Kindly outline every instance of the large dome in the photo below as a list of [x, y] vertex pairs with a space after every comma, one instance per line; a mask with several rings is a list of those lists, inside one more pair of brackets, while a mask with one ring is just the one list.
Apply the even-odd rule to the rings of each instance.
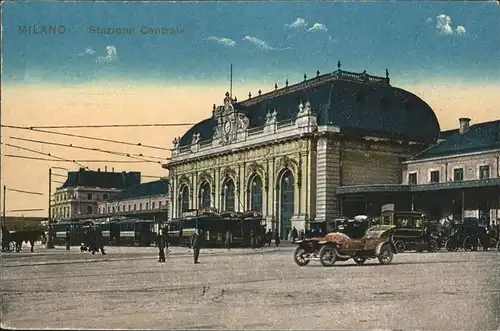
[[[342, 133], [358, 135], [371, 135], [430, 143], [439, 137], [440, 129], [436, 115], [429, 105], [419, 97], [405, 90], [391, 86], [388, 78], [370, 76], [365, 73], [357, 74], [338, 70], [332, 73], [316, 77], [309, 80], [233, 104], [237, 111], [245, 113], [249, 120], [249, 128], [263, 126], [269, 110], [277, 110], [277, 120], [282, 121], [294, 119], [298, 112], [298, 106], [301, 101], [310, 101], [312, 109], [317, 115], [319, 125], [338, 125]], [[180, 141], [180, 146], [190, 145], [194, 133], [200, 133], [200, 141], [211, 140], [213, 135], [216, 122], [215, 118], [208, 118], [191, 127], [183, 136]]]

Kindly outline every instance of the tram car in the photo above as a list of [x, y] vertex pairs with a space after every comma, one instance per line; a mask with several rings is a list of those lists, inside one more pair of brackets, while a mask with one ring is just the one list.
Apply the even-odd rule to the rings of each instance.
[[201, 230], [204, 237], [204, 245], [208, 247], [219, 246], [224, 245], [224, 238], [225, 230], [223, 226], [223, 220], [216, 210], [211, 208], [206, 208], [198, 210], [189, 210], [184, 212], [183, 216], [180, 220], [181, 226], [179, 241], [180, 245], [190, 247], [191, 245], [191, 239], [197, 227]]
[[[232, 246], [243, 246], [245, 242], [245, 235], [243, 223], [243, 213], [239, 212], [231, 211], [225, 211], [220, 213], [222, 220], [222, 224], [224, 232], [224, 237], [228, 229], [232, 235]], [[224, 240], [225, 243], [225, 237]]]
[[264, 222], [263, 224], [264, 219], [262, 213], [253, 211], [249, 211], [242, 213], [243, 230], [243, 234], [244, 240], [243, 244], [246, 248], [252, 246], [252, 241], [251, 235], [253, 234], [256, 241], [256, 246], [260, 247], [264, 246], [266, 239], [266, 226]]
[[182, 233], [181, 219], [175, 219], [173, 220], [168, 220], [166, 224], [168, 240], [170, 246], [180, 246], [180, 240]]
[[117, 246], [132, 246], [137, 245], [146, 247], [154, 243], [156, 234], [154, 231], [154, 226], [155, 222], [151, 220], [129, 219], [124, 219], [118, 222], [110, 222], [110, 241]]
[[66, 234], [68, 230], [70, 233], [70, 245], [79, 245], [83, 242], [85, 234], [85, 228], [93, 224], [93, 222], [88, 220], [82, 221], [62, 221], [52, 224], [52, 230], [54, 234], [53, 241], [55, 245], [66, 245]]

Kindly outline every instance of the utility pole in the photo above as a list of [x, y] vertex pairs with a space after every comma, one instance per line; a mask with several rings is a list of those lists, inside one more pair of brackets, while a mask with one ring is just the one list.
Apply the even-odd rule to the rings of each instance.
[[4, 184], [3, 189], [3, 215], [2, 226], [5, 226], [6, 224], [6, 187]]
[[46, 246], [46, 248], [50, 249], [54, 248], [53, 238], [53, 234], [51, 214], [51, 182], [52, 170], [53, 169], [49, 168], [48, 191], [48, 236]]

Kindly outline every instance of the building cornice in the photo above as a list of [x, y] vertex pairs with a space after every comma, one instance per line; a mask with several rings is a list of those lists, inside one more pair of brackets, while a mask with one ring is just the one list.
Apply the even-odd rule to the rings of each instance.
[[499, 153], [500, 149], [489, 149], [491, 150], [486, 150], [475, 152], [446, 155], [428, 158], [419, 159], [413, 160], [408, 160], [401, 162], [404, 164], [414, 164], [435, 161], [465, 157], [481, 155], [493, 153]]

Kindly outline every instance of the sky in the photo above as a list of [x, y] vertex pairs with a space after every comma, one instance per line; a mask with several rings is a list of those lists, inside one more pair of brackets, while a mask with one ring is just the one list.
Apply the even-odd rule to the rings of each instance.
[[[220, 104], [229, 86], [229, 68], [232, 63], [234, 95], [242, 99], [250, 92], [273, 90], [275, 82], [281, 87], [287, 78], [291, 83], [301, 81], [305, 72], [310, 76], [335, 70], [339, 60], [345, 70], [383, 76], [389, 69], [392, 85], [414, 92], [432, 106], [443, 129], [455, 128], [461, 116], [471, 117], [473, 122], [500, 119], [500, 64], [500, 6], [494, 2], [386, 2], [247, 2], [202, 2], [198, 3], [138, 2], [3, 2], [2, 10], [2, 124], [26, 126], [41, 125], [195, 122], [210, 116], [213, 103]], [[118, 156], [17, 140], [12, 137], [42, 140], [166, 158], [169, 152], [4, 128], [1, 141], [71, 159], [124, 160]], [[59, 165], [76, 171], [77, 165], [2, 157], [2, 184], [13, 188], [47, 193], [47, 167]], [[163, 128], [71, 129], [66, 132], [170, 148], [173, 137], [181, 135], [188, 127]], [[91, 168], [113, 168], [117, 171], [142, 171], [144, 175], [165, 176], [166, 172], [157, 164], [108, 164], [90, 163]], [[9, 193], [7, 209], [46, 208], [47, 197]], [[42, 156], [3, 145], [1, 153], [31, 156]], [[50, 26], [64, 33], [52, 34], [23, 33], [24, 29], [38, 32]], [[131, 33], [119, 35], [95, 33], [98, 29], [106, 33], [116, 27]], [[47, 211], [23, 213], [35, 216], [45, 216]]]

